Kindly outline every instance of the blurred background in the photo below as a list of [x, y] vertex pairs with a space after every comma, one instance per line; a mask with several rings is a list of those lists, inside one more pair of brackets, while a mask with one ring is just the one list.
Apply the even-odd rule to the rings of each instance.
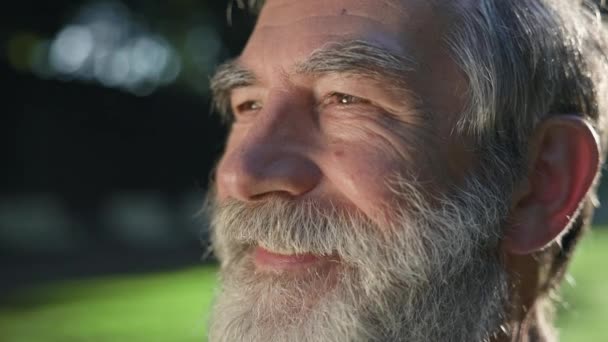
[[3, 269], [0, 289], [37, 281], [68, 276], [162, 268], [200, 262], [202, 221], [195, 216], [203, 200], [211, 168], [222, 148], [225, 131], [211, 111], [208, 88], [210, 74], [220, 62], [238, 53], [248, 35], [253, 20], [235, 4], [232, 27], [227, 22], [227, 2], [194, 0], [161, 1], [12, 1], [10, 9], [2, 11], [0, 71], [3, 86], [0, 134], [3, 152], [0, 205], [0, 249]]
[[[210, 172], [221, 151], [226, 131], [211, 110], [208, 88], [210, 75], [219, 63], [239, 53], [255, 21], [239, 2], [200, 0], [147, 1], [139, 0], [107, 1], [12, 1], [0, 12], [0, 78], [2, 82], [0, 132], [2, 158], [0, 172], [0, 341], [199, 341], [204, 337], [205, 321], [216, 282], [214, 262], [203, 260], [207, 237], [204, 219], [198, 213], [203, 203]], [[600, 226], [607, 221], [608, 211], [600, 209], [595, 218], [597, 228], [580, 249], [560, 307], [560, 321], [565, 341], [608, 341], [607, 276], [595, 271], [607, 258], [608, 234]], [[606, 187], [602, 187], [601, 197], [606, 199]]]

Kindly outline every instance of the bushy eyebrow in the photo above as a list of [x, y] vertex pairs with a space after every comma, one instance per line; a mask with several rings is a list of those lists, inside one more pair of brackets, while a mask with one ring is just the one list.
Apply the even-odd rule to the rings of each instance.
[[312, 52], [306, 60], [297, 64], [295, 69], [297, 74], [325, 74], [332, 73], [345, 74], [370, 78], [381, 81], [387, 81], [396, 85], [405, 83], [406, 74], [414, 70], [416, 66], [415, 59], [411, 56], [402, 56], [385, 49], [360, 40], [347, 41], [329, 44]]
[[210, 87], [212, 92], [213, 104], [215, 108], [220, 114], [225, 121], [229, 119], [231, 110], [230, 101], [231, 92], [237, 88], [253, 85], [257, 83], [257, 78], [253, 72], [242, 66], [235, 60], [231, 60], [220, 65], [213, 76], [210, 81]]
[[[341, 74], [347, 76], [368, 78], [384, 83], [388, 88], [397, 89], [402, 89], [411, 95], [412, 93], [406, 86], [406, 74], [412, 71], [417, 66], [414, 57], [399, 55], [385, 49], [360, 40], [347, 41], [328, 44], [314, 51], [303, 61], [296, 64], [292, 73], [298, 75], [311, 75], [319, 77], [328, 74]], [[215, 107], [226, 120], [230, 118], [230, 96], [233, 89], [257, 84], [258, 80], [253, 72], [239, 64], [236, 59], [225, 63], [220, 66], [211, 80], [211, 88]]]

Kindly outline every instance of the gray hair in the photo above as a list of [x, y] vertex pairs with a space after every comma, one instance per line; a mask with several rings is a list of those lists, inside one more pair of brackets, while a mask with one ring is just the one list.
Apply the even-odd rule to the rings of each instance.
[[602, 24], [599, 6], [589, 1], [555, 0], [535, 0], [509, 1], [477, 0], [474, 7], [451, 5], [452, 12], [457, 18], [455, 28], [446, 39], [455, 59], [468, 77], [469, 87], [468, 105], [461, 117], [457, 129], [461, 132], [468, 132], [487, 144], [515, 148], [512, 160], [521, 159], [525, 153], [528, 140], [539, 121], [551, 114], [577, 114], [587, 118], [600, 134], [605, 145], [603, 115], [608, 109], [606, 101], [608, 96], [608, 46], [605, 29]]
[[[455, 59], [467, 76], [469, 84], [468, 105], [461, 117], [456, 129], [461, 133], [468, 133], [478, 139], [481, 159], [498, 166], [503, 165], [497, 172], [513, 184], [525, 176], [527, 146], [530, 137], [539, 122], [550, 115], [561, 114], [579, 115], [588, 120], [599, 134], [603, 151], [606, 146], [607, 140], [605, 124], [608, 113], [608, 32], [602, 20], [601, 11], [607, 11], [599, 1], [547, 0], [524, 0], [516, 1], [476, 0], [472, 6], [460, 5], [450, 5], [450, 14], [454, 16], [456, 23], [446, 39]], [[560, 276], [571, 251], [587, 217], [579, 217], [569, 233], [563, 237], [567, 240], [556, 257], [552, 272]], [[590, 216], [595, 198], [593, 193], [585, 200], [586, 216]], [[557, 281], [549, 279], [550, 284]]]
[[[494, 181], [500, 179], [504, 187], [504, 194], [510, 194], [517, 183], [525, 177], [527, 165], [526, 157], [530, 138], [540, 121], [552, 115], [563, 114], [579, 115], [587, 120], [599, 133], [602, 151], [606, 150], [608, 139], [606, 127], [608, 111], [608, 31], [601, 15], [608, 12], [605, 0], [521, 0], [513, 1], [497, 0], [441, 1], [432, 0], [433, 5], [441, 9], [440, 14], [452, 20], [451, 30], [444, 37], [454, 59], [468, 79], [467, 105], [454, 129], [455, 133], [467, 135], [475, 138], [480, 165], [487, 165], [492, 171], [483, 175]], [[547, 260], [548, 275], [542, 291], [549, 291], [559, 283], [575, 245], [587, 225], [595, 203], [596, 180], [594, 187], [584, 202], [581, 214], [573, 218], [573, 224], [560, 242], [560, 248], [544, 250], [538, 257]], [[248, 4], [253, 11], [259, 10], [265, 1], [249, 0]]]
[[[457, 125], [456, 131], [477, 138], [480, 161], [493, 169], [494, 176], [504, 179], [505, 193], [526, 175], [529, 139], [540, 121], [551, 115], [564, 114], [578, 115], [586, 119], [599, 133], [602, 150], [605, 151], [607, 143], [606, 120], [608, 113], [608, 35], [601, 13], [606, 11], [604, 1], [571, 0], [521, 0], [515, 1], [477, 0], [471, 5], [450, 4], [450, 14], [455, 20], [454, 28], [445, 38], [454, 58], [468, 78], [468, 104]], [[536, 329], [545, 330], [541, 335], [548, 335], [551, 306], [548, 302], [549, 292], [558, 287], [577, 242], [587, 228], [596, 202], [595, 195], [598, 179], [583, 204], [582, 211], [572, 219], [570, 228], [562, 237], [558, 248], [549, 248], [536, 254], [546, 278], [541, 280], [538, 305], [544, 313], [539, 313]], [[602, 162], [606, 156], [602, 153]]]

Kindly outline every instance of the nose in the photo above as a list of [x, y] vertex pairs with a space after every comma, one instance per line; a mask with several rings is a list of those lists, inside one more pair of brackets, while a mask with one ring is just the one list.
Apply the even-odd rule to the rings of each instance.
[[230, 136], [228, 146], [221, 160], [216, 173], [218, 190], [218, 197], [223, 198], [228, 197], [243, 201], [254, 201], [259, 200], [269, 195], [280, 195], [294, 198], [305, 194], [312, 190], [319, 184], [321, 177], [321, 172], [318, 166], [310, 157], [313, 144], [312, 125], [304, 120], [293, 115], [283, 115], [276, 113], [270, 113], [268, 108], [263, 113], [259, 113], [254, 123], [248, 124], [246, 128], [233, 129]]

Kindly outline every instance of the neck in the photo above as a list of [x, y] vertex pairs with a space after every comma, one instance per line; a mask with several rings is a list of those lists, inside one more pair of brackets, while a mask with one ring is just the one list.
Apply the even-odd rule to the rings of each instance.
[[552, 342], [556, 340], [552, 324], [552, 306], [542, 285], [547, 281], [547, 273], [541, 265], [545, 264], [542, 256], [534, 255], [506, 255], [504, 261], [509, 273], [511, 288], [511, 302], [507, 332], [490, 340], [492, 342]]

